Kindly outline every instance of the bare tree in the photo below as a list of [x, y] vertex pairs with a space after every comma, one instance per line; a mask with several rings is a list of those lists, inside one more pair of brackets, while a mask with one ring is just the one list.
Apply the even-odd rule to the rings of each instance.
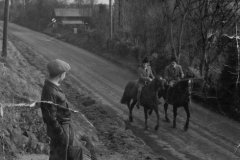
[[195, 3], [199, 0], [168, 0], [170, 1], [165, 1], [165, 3], [163, 3], [165, 7], [165, 17], [167, 18], [169, 27], [169, 32], [170, 42], [172, 47], [172, 51], [174, 55], [178, 60], [179, 61], [181, 56], [182, 40], [183, 40], [184, 30], [185, 27], [184, 26], [187, 22], [187, 18], [188, 14], [192, 12], [195, 8]]
[[74, 1], [77, 5], [78, 7], [83, 4], [84, 4], [84, 0], [74, 0]]
[[191, 20], [192, 27], [198, 39], [197, 38], [198, 47], [201, 51], [199, 58], [200, 62], [199, 66], [201, 75], [205, 72], [204, 76], [208, 76], [209, 66], [212, 63], [220, 56], [223, 51], [224, 46], [226, 45], [222, 39], [222, 36], [227, 33], [234, 31], [232, 27], [235, 22], [234, 16], [235, 12], [232, 7], [228, 7], [232, 2], [232, 0], [221, 0], [217, 1], [211, 0], [199, 0], [195, 5], [196, 9], [193, 11], [189, 17], [190, 22]]

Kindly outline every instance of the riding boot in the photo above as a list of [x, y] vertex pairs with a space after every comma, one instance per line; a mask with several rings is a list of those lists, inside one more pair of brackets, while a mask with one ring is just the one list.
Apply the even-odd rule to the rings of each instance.
[[172, 87], [170, 85], [167, 91], [166, 99], [165, 103], [169, 103], [167, 104], [171, 103], [171, 98], [169, 97], [172, 97], [171, 94]]
[[140, 102], [141, 90], [139, 90], [137, 94], [137, 104], [136, 105], [138, 110], [140, 107]]

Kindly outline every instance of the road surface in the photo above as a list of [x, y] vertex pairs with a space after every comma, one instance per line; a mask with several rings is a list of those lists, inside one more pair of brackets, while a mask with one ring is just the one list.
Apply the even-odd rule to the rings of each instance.
[[[160, 111], [160, 115], [161, 121], [159, 130], [156, 132], [154, 129], [156, 118], [154, 113], [150, 118], [149, 123], [150, 130], [146, 131], [144, 129], [144, 118], [143, 109], [137, 110], [135, 107], [133, 114], [135, 121], [129, 125], [130, 127], [135, 134], [143, 139], [152, 149], [157, 154], [165, 157], [169, 160], [240, 160], [240, 151], [234, 154], [236, 148], [240, 142], [240, 124], [232, 120], [221, 115], [216, 114], [196, 104], [191, 104], [191, 114], [189, 130], [186, 132], [183, 131], [183, 127], [185, 122], [186, 116], [184, 109], [180, 108], [178, 112], [177, 122], [178, 128], [176, 129], [171, 128], [172, 124], [164, 122], [163, 117], [163, 106], [159, 105]], [[11, 23], [9, 25], [9, 32], [28, 45], [32, 47], [50, 60], [58, 58], [70, 63], [72, 69], [70, 73], [78, 80], [79, 85], [83, 85], [93, 92], [94, 96], [107, 106], [112, 108], [119, 116], [128, 117], [128, 111], [127, 106], [119, 104], [120, 99], [122, 95], [125, 84], [130, 80], [134, 80], [138, 77], [129, 71], [124, 69], [105, 59], [91, 53], [85, 50], [63, 42], [48, 36]], [[172, 120], [172, 107], [169, 105], [169, 116]]]

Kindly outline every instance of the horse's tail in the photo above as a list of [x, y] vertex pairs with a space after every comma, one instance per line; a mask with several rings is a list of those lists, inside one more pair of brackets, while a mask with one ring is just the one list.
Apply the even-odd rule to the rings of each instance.
[[120, 101], [121, 104], [126, 104], [127, 102], [127, 100], [126, 91], [124, 91], [123, 95]]
[[128, 83], [127, 84], [125, 87], [123, 95], [120, 101], [121, 104], [127, 104], [127, 103], [131, 98], [132, 97], [131, 94], [132, 91], [131, 91], [136, 83], [135, 81], [132, 81]]

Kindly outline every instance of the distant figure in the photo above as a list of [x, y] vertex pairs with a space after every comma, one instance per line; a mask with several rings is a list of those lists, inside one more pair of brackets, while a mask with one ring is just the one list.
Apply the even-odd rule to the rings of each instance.
[[137, 103], [136, 105], [139, 110], [140, 102], [140, 98], [142, 90], [143, 87], [148, 83], [152, 81], [153, 78], [154, 80], [154, 75], [153, 75], [151, 67], [150, 68], [149, 63], [147, 57], [145, 57], [142, 62], [142, 64], [138, 69], [139, 80], [138, 81], [138, 88], [137, 99]]
[[182, 68], [181, 66], [177, 64], [177, 61], [175, 57], [172, 57], [170, 61], [170, 65], [169, 65], [165, 68], [165, 72], [164, 74], [165, 78], [167, 81], [169, 85], [169, 87], [167, 91], [167, 97], [166, 101], [167, 103], [171, 102], [172, 89], [174, 84], [182, 78], [184, 77], [184, 72], [183, 74]]
[[49, 160], [83, 160], [82, 150], [80, 144], [75, 137], [71, 119], [71, 111], [68, 109], [69, 107], [64, 94], [60, 86], [60, 82], [64, 80], [67, 72], [70, 70], [70, 65], [65, 62], [61, 60], [57, 59], [50, 62], [47, 66], [49, 73], [49, 79], [46, 78], [42, 93], [41, 101], [49, 101], [55, 103], [53, 104], [45, 103], [41, 102], [41, 108], [43, 116], [43, 119], [47, 126], [47, 135], [51, 138], [50, 145], [50, 153]]

